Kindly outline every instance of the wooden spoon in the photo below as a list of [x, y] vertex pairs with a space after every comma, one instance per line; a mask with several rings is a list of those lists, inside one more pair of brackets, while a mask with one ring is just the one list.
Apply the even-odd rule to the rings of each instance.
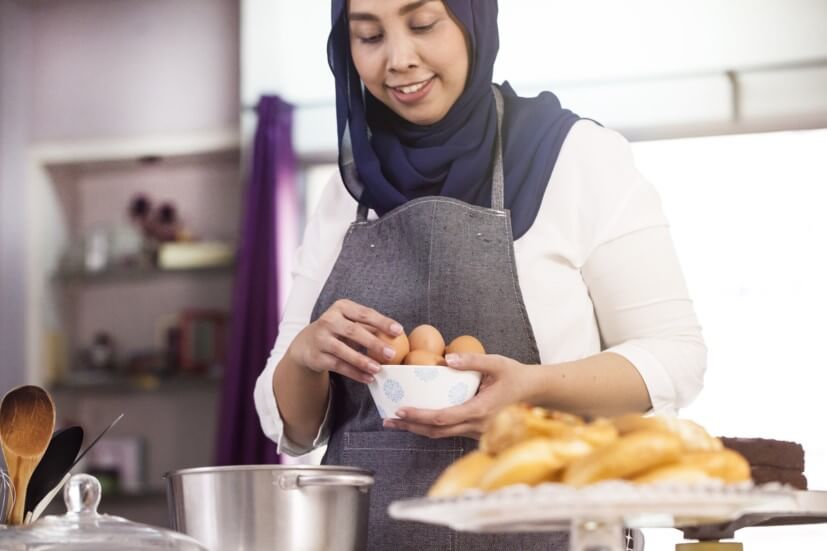
[[22, 386], [8, 392], [0, 404], [0, 442], [9, 474], [15, 489], [16, 499], [9, 520], [10, 525], [22, 524], [23, 519], [27, 489], [31, 476], [49, 445], [55, 425], [55, 408], [52, 399], [46, 391], [36, 386]]

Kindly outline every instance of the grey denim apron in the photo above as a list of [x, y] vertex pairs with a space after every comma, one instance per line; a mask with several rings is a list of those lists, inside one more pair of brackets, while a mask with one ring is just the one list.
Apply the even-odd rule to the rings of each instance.
[[[488, 353], [499, 354], [527, 364], [540, 364], [540, 357], [519, 286], [513, 254], [513, 239], [509, 212], [504, 209], [504, 188], [501, 137], [503, 105], [499, 90], [495, 87], [498, 124], [490, 210], [447, 197], [425, 197], [412, 200], [373, 221], [367, 221], [367, 209], [361, 206], [346, 235], [339, 256], [311, 314], [313, 322], [337, 300], [345, 298], [375, 309], [402, 324], [409, 331], [419, 324], [431, 324], [440, 330], [447, 341], [464, 334], [476, 335], [484, 344]], [[477, 448], [478, 441], [459, 437], [431, 439], [403, 431], [385, 430], [366, 385], [332, 373], [331, 435], [324, 464], [357, 466], [374, 471], [376, 481], [371, 494], [368, 545], [369, 551], [430, 550], [547, 550], [562, 551], [568, 549], [568, 536], [564, 533], [479, 535], [454, 532], [446, 528], [391, 520], [386, 511], [393, 500], [423, 496], [442, 470], [461, 456]]]

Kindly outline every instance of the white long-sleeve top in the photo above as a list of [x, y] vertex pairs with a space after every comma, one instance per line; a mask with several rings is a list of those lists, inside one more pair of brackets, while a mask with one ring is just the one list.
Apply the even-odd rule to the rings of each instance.
[[[606, 350], [624, 357], [637, 368], [648, 390], [654, 412], [675, 414], [701, 391], [706, 363], [706, 349], [657, 193], [636, 169], [629, 144], [621, 135], [583, 119], [573, 126], [563, 145], [534, 224], [514, 244], [516, 268], [527, 312], [536, 338], [542, 365], [578, 360]], [[272, 387], [275, 370], [292, 340], [309, 323], [311, 312], [339, 254], [348, 226], [354, 221], [357, 207], [337, 173], [329, 182], [305, 230], [303, 241], [295, 256], [292, 285], [274, 347], [255, 388], [255, 402], [263, 431], [287, 455], [301, 455], [327, 443], [330, 420], [326, 417], [312, 448], [301, 448], [285, 437], [283, 423]]]

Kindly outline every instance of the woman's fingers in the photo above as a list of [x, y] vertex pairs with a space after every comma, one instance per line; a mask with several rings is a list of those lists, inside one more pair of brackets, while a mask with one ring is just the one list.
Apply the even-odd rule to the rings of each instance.
[[349, 320], [356, 323], [373, 327], [391, 336], [397, 336], [403, 332], [403, 327], [394, 320], [381, 314], [372, 308], [361, 305], [347, 299], [341, 299], [333, 305], [337, 309]]
[[353, 360], [353, 356], [348, 357], [340, 356], [343, 359], [355, 365], [362, 365], [369, 361], [373, 365], [378, 366], [377, 362], [356, 351], [359, 348], [363, 348], [370, 357], [381, 359], [384, 361], [390, 359], [395, 355], [395, 351], [384, 342], [373, 334], [364, 326], [358, 323], [355, 323], [344, 318], [340, 318], [334, 322], [332, 330], [333, 335], [347, 346], [348, 349], [352, 350], [362, 357], [361, 361], [357, 362]]
[[477, 396], [458, 406], [436, 410], [430, 409], [402, 408], [395, 414], [404, 420], [418, 425], [447, 426], [470, 422], [478, 422], [484, 420], [491, 412], [488, 407], [487, 402], [482, 396]]
[[432, 425], [414, 423], [406, 420], [390, 419], [384, 421], [383, 426], [390, 429], [403, 430], [431, 438], [464, 437], [478, 439], [482, 433], [482, 429], [480, 423], [470, 422], [460, 423], [455, 425], [440, 427], [436, 427]]
[[447, 366], [462, 371], [478, 371], [484, 374], [493, 373], [499, 369], [506, 358], [499, 355], [491, 355], [471, 353], [452, 353], [445, 356]]
[[381, 368], [379, 364], [370, 358], [358, 352], [343, 342], [335, 338], [331, 338], [324, 351], [351, 366], [371, 376], [379, 372]]
[[363, 371], [344, 361], [330, 355], [328, 371], [337, 373], [358, 382], [366, 384], [372, 383], [375, 377]]

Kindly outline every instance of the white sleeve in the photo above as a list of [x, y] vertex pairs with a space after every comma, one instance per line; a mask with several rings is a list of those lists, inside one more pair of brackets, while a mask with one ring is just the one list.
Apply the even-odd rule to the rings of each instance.
[[[321, 197], [316, 211], [308, 220], [301, 245], [297, 250], [294, 257], [291, 288], [286, 301], [276, 340], [264, 369], [257, 381], [254, 392], [254, 400], [263, 432], [269, 438], [277, 443], [279, 452], [292, 456], [303, 455], [327, 443], [329, 437], [330, 403], [328, 404], [324, 419], [310, 448], [304, 448], [289, 440], [284, 433], [284, 426], [273, 389], [273, 378], [278, 365], [290, 344], [300, 331], [308, 325], [316, 301], [338, 255], [349, 221], [355, 217], [355, 200], [350, 210], [350, 203], [343, 203], [340, 189], [344, 186], [336, 174], [327, 185]], [[350, 211], [348, 215], [343, 209]]]
[[706, 367], [706, 348], [657, 192], [636, 169], [629, 144], [618, 134], [602, 130], [603, 166], [613, 166], [611, 173], [603, 173], [600, 167], [595, 171], [607, 180], [602, 185], [625, 188], [621, 199], [601, 213], [602, 222], [592, 226], [600, 228], [581, 272], [593, 302], [604, 350], [616, 353], [626, 358], [637, 368], [649, 392], [653, 412], [676, 414], [677, 410], [688, 405], [700, 392]]

